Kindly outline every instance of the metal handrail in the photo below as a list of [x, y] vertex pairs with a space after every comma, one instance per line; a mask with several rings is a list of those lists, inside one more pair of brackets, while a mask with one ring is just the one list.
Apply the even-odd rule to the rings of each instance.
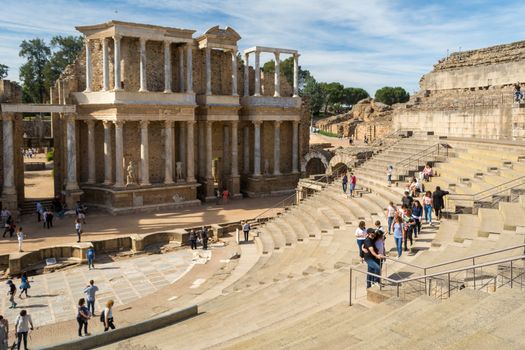
[[[462, 198], [467, 197], [471, 198], [472, 201], [479, 201], [481, 200], [508, 190], [514, 188], [517, 184], [509, 187], [508, 185], [515, 183], [521, 184], [525, 183], [525, 175], [524, 175], [506, 182], [487, 189], [474, 194], [453, 194], [449, 195], [450, 200], [456, 198], [461, 200]], [[499, 190], [498, 189], [502, 187], [504, 186], [506, 187]]]
[[[352, 305], [351, 301], [352, 289], [352, 275], [354, 271], [365, 275], [375, 277], [382, 280], [386, 280], [396, 286], [397, 290], [397, 295], [399, 298], [399, 287], [404, 283], [415, 281], [424, 280], [425, 282], [425, 290], [426, 288], [426, 280], [431, 279], [435, 277], [444, 275], [448, 275], [448, 281], [450, 281], [450, 274], [471, 270], [473, 270], [485, 267], [492, 266], [515, 261], [525, 259], [525, 255], [522, 255], [514, 257], [483, 263], [476, 265], [453, 269], [435, 273], [430, 274], [426, 274], [422, 276], [411, 277], [399, 280], [392, 279], [388, 277], [357, 269], [353, 268], [350, 268], [350, 298], [349, 302], [350, 306]], [[450, 294], [450, 282], [449, 284], [449, 296]]]
[[419, 161], [423, 158], [435, 153], [439, 155], [440, 147], [445, 148], [446, 152], [446, 156], [448, 156], [448, 149], [451, 148], [449, 144], [445, 143], [437, 143], [421, 151], [416, 154], [395, 163], [394, 168], [407, 168], [411, 164], [417, 160], [419, 166]]

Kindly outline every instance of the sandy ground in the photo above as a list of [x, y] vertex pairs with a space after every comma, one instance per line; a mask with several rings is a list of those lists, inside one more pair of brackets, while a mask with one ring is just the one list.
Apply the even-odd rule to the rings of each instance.
[[35, 155], [33, 158], [24, 157], [24, 163], [39, 162], [45, 162], [47, 170], [39, 171], [24, 171], [25, 198], [30, 199], [52, 198], [54, 196], [52, 168], [52, 162], [46, 162], [46, 155], [43, 153]]
[[[310, 138], [309, 143], [311, 144], [326, 143], [331, 143], [333, 147], [331, 148], [344, 147], [349, 147], [349, 143], [347, 138], [340, 139], [335, 137], [330, 137], [319, 134], [316, 134], [310, 133]], [[354, 142], [355, 146], [356, 142]]]

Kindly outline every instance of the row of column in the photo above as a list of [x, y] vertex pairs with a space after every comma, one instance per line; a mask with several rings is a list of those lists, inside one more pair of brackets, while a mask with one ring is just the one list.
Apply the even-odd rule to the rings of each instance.
[[[281, 80], [280, 71], [280, 52], [274, 52], [275, 59], [274, 82], [274, 97], [280, 97]], [[260, 52], [255, 50], [255, 68], [255, 87], [254, 96], [261, 96], [260, 66]], [[245, 53], [244, 56], [245, 65], [244, 72], [244, 96], [250, 96], [249, 91], [249, 53]], [[293, 97], [298, 97], [298, 54], [293, 54], [294, 61], [293, 74]]]
[[[187, 65], [186, 76], [186, 85], [185, 87], [183, 78], [184, 74], [184, 46], [178, 46], [179, 64], [179, 91], [189, 93], [193, 93], [192, 66], [192, 44], [185, 44]], [[122, 90], [121, 85], [121, 43], [122, 35], [113, 35], [114, 45], [114, 86], [113, 91], [117, 91]], [[172, 41], [164, 40], [164, 84], [165, 82], [164, 93], [172, 93], [172, 81], [171, 48]], [[139, 38], [140, 44], [140, 68], [139, 72], [140, 76], [140, 92], [147, 92], [147, 75], [146, 38]], [[102, 40], [103, 83], [102, 91], [109, 91], [109, 74], [108, 37]], [[86, 62], [86, 87], [85, 92], [92, 92], [92, 73], [93, 71], [91, 59], [91, 54], [90, 39], [85, 38]]]
[[[205, 50], [206, 76], [206, 95], [212, 95], [212, 80], [211, 57], [211, 52], [212, 48], [206, 46]], [[238, 96], [237, 87], [237, 50], [231, 50], [230, 53], [231, 53], [232, 73], [231, 88], [232, 92], [232, 96]]]
[[[124, 121], [103, 121], [104, 129], [104, 185], [109, 185], [113, 184], [112, 177], [112, 159], [113, 155], [111, 147], [111, 128], [113, 123], [115, 130], [115, 148], [114, 152], [116, 169], [115, 170], [115, 181], [114, 186], [118, 188], [125, 187], [124, 178], [124, 156], [123, 131]], [[186, 182], [195, 182], [193, 161], [184, 162], [185, 159], [192, 160], [194, 156], [193, 142], [186, 142], [186, 140], [193, 140], [193, 132], [195, 121], [185, 121], [186, 127], [181, 129], [179, 144], [179, 157], [186, 166]], [[141, 135], [140, 157], [141, 174], [140, 185], [145, 186], [150, 185], [149, 176], [149, 154], [148, 121], [140, 121]], [[164, 184], [173, 184], [173, 143], [174, 145], [173, 121], [165, 121], [165, 173]], [[76, 154], [74, 138], [74, 119], [67, 121], [67, 128], [68, 186], [77, 186], [76, 173]], [[88, 183], [92, 184], [96, 183], [95, 164], [95, 120], [87, 120], [88, 132]]]
[[2, 194], [5, 195], [12, 195], [16, 194], [16, 191], [14, 175], [14, 166], [15, 162], [14, 155], [14, 114], [10, 113], [2, 113], [3, 145], [3, 176], [4, 178]]

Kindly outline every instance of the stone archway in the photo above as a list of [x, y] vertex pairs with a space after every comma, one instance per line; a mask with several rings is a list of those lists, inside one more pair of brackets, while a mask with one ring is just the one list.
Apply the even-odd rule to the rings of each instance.
[[308, 175], [319, 174], [324, 174], [328, 168], [329, 162], [327, 155], [323, 152], [319, 151], [311, 151], [305, 155], [302, 164], [302, 172]]
[[335, 171], [343, 167], [347, 169], [348, 170], [351, 166], [355, 160], [355, 157], [351, 155], [342, 153], [338, 153], [333, 157], [330, 160], [328, 168], [327, 168], [329, 173], [331, 174]]

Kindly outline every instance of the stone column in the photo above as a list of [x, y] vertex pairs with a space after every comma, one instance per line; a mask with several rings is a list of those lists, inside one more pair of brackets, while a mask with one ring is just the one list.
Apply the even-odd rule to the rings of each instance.
[[260, 84], [260, 52], [256, 51], [255, 54], [255, 87], [254, 96], [260, 96], [261, 87]]
[[194, 171], [194, 129], [195, 121], [187, 121], [187, 128], [186, 139], [188, 140], [187, 145], [187, 174], [186, 178], [187, 182], [195, 182]]
[[261, 146], [260, 142], [261, 136], [261, 127], [262, 121], [253, 121], [254, 127], [254, 170], [253, 175], [256, 176], [261, 176]]
[[140, 43], [140, 85], [139, 92], [147, 92], [147, 82], [146, 55], [146, 40], [145, 38], [141, 38], [139, 39]]
[[86, 87], [84, 91], [85, 92], [91, 92], [92, 90], [92, 70], [91, 53], [90, 40], [87, 38], [85, 38], [85, 44], [86, 64]]
[[294, 61], [293, 72], [293, 97], [298, 97], [298, 60], [299, 56], [298, 54], [294, 54], [293, 57]]
[[14, 155], [14, 132], [13, 128], [14, 114], [8, 113], [2, 113], [3, 137], [3, 168], [4, 176], [3, 191], [3, 195], [16, 195], [16, 189], [14, 179], [14, 162], [15, 164]]
[[275, 57], [274, 82], [274, 97], [280, 97], [280, 86], [281, 88], [280, 79], [280, 55], [279, 51], [274, 53]]
[[249, 96], [249, 54], [245, 52], [244, 57], [244, 96]]
[[113, 36], [114, 42], [114, 91], [117, 91], [122, 90], [121, 85], [121, 60], [120, 45], [122, 36], [118, 35]]
[[206, 141], [205, 122], [197, 122], [198, 134], [198, 148], [199, 146], [198, 153], [198, 161], [199, 165], [198, 170], [198, 174], [200, 178], [206, 178]]
[[103, 121], [104, 131], [104, 177], [105, 179], [103, 184], [108, 185], [112, 184], [112, 161], [111, 138], [111, 128], [112, 122], [108, 121]]
[[275, 121], [274, 124], [274, 169], [273, 174], [275, 175], [279, 175], [281, 174], [280, 169], [280, 129], [281, 121]]
[[205, 53], [206, 73], [206, 95], [212, 95], [212, 91], [211, 66], [211, 48], [207, 47], [205, 49]]
[[186, 88], [187, 86], [186, 92], [189, 93], [193, 93], [193, 89], [192, 70], [192, 46], [191, 44], [187, 44], [187, 52], [186, 50], [187, 56], [187, 69], [186, 76], [187, 74], [186, 81]]
[[238, 168], [238, 122], [236, 121], [232, 121], [231, 124], [231, 176], [237, 176], [239, 175]]
[[209, 121], [207, 121], [205, 125], [206, 125], [206, 177], [207, 179], [211, 179], [213, 178], [212, 169], [212, 130], [213, 122]]
[[124, 159], [123, 150], [123, 131], [124, 121], [114, 121], [115, 127], [115, 182], [114, 187], [119, 188], [124, 187], [124, 170], [123, 157]]
[[174, 142], [173, 133], [173, 121], [167, 119], [165, 122], [165, 174], [164, 183], [168, 185], [173, 183], [173, 146]]
[[250, 149], [249, 145], [250, 139], [250, 130], [248, 126], [245, 126], [243, 130], [244, 134], [243, 135], [243, 173], [245, 174], [249, 174], [250, 172]]
[[223, 127], [223, 165], [222, 172], [224, 175], [228, 175], [231, 169], [229, 168], [230, 164], [230, 126], [225, 124]]
[[102, 41], [102, 53], [103, 73], [103, 86], [102, 90], [104, 91], [108, 91], [109, 89], [109, 72], [108, 51], [108, 40], [109, 39], [105, 38]]
[[178, 75], [179, 79], [178, 84], [178, 91], [181, 93], [185, 92], [184, 91], [185, 80], [184, 77], [184, 47], [179, 45], [178, 50], [178, 55], [179, 59], [178, 64]]
[[179, 128], [178, 143], [179, 160], [183, 163], [183, 166], [186, 166], [186, 132], [187, 128], [186, 126], [186, 122], [180, 122]]
[[141, 177], [140, 182], [141, 186], [146, 186], [150, 185], [149, 176], [149, 148], [148, 131], [148, 127], [149, 121], [145, 120], [141, 121], [140, 120], [141, 136], [140, 156], [141, 158]]
[[164, 41], [164, 93], [171, 93], [172, 91], [172, 81], [171, 60], [171, 43], [168, 41]]
[[293, 123], [292, 150], [292, 173], [298, 173], [298, 146], [299, 142], [298, 137], [298, 132], [299, 122], [295, 121]]
[[232, 58], [232, 95], [234, 96], [238, 96], [237, 87], [237, 52], [236, 50], [232, 50], [231, 52]]
[[87, 184], [94, 184], [96, 181], [96, 172], [95, 149], [95, 120], [87, 120], [86, 122], [88, 129], [88, 177]]
[[66, 127], [67, 150], [67, 173], [66, 190], [77, 190], [78, 188], [77, 176], [76, 153], [76, 147], [75, 114], [67, 114], [66, 117], [67, 129]]

